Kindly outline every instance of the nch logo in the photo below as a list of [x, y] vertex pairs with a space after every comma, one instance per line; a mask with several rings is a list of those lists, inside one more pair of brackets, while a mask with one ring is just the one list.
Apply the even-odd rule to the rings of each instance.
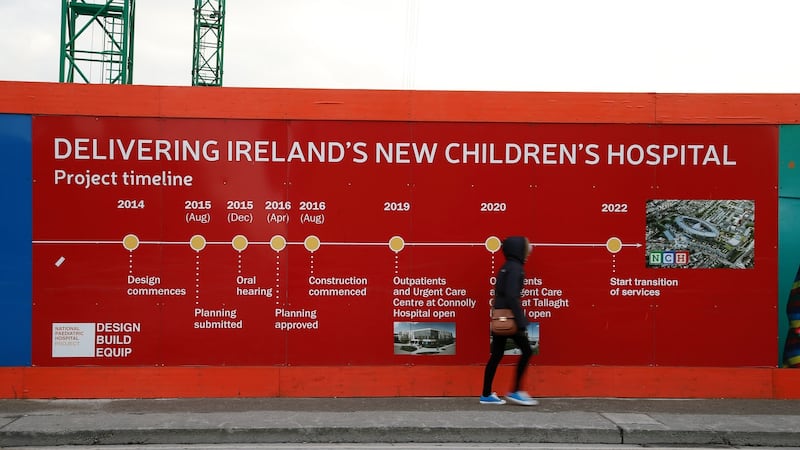
[[684, 250], [685, 251], [654, 251], [649, 253], [649, 265], [688, 265], [690, 253]]

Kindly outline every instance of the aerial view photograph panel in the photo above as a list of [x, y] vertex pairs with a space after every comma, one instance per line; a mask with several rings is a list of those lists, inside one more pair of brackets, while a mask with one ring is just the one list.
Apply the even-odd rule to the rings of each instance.
[[646, 264], [648, 268], [711, 268], [752, 269], [754, 265], [754, 248], [755, 202], [751, 200], [648, 200], [646, 207]]

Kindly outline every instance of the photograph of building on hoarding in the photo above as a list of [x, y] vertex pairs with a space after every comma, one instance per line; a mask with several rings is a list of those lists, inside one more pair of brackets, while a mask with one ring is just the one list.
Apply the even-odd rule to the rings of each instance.
[[394, 322], [394, 355], [454, 355], [456, 350], [455, 322]]
[[649, 200], [646, 204], [646, 267], [651, 268], [715, 268], [750, 269], [754, 267], [754, 200]]
[[[531, 349], [533, 351], [533, 355], [537, 355], [539, 352], [540, 335], [539, 330], [539, 322], [531, 322], [526, 329], [526, 331]], [[513, 339], [507, 339], [505, 348], [504, 355], [521, 355], [521, 350], [515, 346]]]

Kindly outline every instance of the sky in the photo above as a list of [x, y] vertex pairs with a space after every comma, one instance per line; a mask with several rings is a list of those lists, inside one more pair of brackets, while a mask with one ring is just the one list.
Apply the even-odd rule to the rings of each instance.
[[[579, 92], [800, 93], [800, 1], [792, 0], [382, 0], [226, 0], [223, 85], [233, 87]], [[190, 86], [193, 45], [193, 0], [136, 0], [133, 84]], [[58, 82], [61, 39], [61, 0], [0, 0], [0, 80]], [[97, 4], [104, 0], [85, 0]]]

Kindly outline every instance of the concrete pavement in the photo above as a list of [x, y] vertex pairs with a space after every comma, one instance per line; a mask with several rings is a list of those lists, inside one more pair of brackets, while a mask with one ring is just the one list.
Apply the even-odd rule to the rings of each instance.
[[390, 443], [413, 442], [612, 444], [663, 446], [739, 446], [800, 447], [800, 400], [541, 398], [538, 407], [480, 405], [477, 398], [394, 398], [265, 398], [90, 400], [0, 400], [0, 446], [25, 446], [133, 444], [290, 443]]

